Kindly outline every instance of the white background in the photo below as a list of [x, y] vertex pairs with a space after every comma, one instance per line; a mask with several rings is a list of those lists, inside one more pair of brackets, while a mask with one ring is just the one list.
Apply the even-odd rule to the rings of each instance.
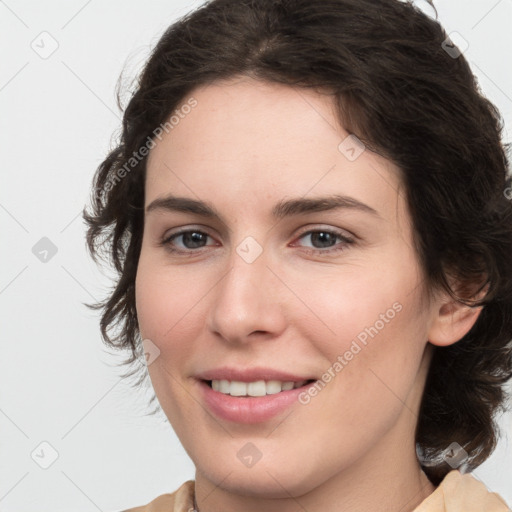
[[[131, 389], [119, 376], [118, 359], [103, 347], [99, 332], [99, 315], [81, 304], [103, 298], [111, 286], [107, 272], [102, 273], [87, 256], [81, 211], [88, 198], [93, 173], [105, 156], [121, 122], [114, 95], [116, 81], [124, 67], [128, 78], [133, 78], [167, 26], [201, 2], [169, 0], [48, 1], [0, 0], [0, 36], [2, 52], [0, 71], [0, 121], [2, 146], [0, 204], [1, 235], [0, 302], [2, 336], [0, 371], [0, 508], [3, 512], [37, 510], [115, 511], [146, 503], [161, 493], [172, 492], [187, 479], [194, 479], [194, 468], [163, 415], [145, 418], [146, 396]], [[457, 31], [470, 44], [465, 53], [485, 94], [499, 107], [507, 123], [506, 142], [512, 141], [512, 71], [510, 53], [512, 46], [512, 0], [437, 1], [440, 19], [448, 32]], [[500, 420], [504, 435], [493, 457], [473, 473], [512, 504], [512, 422], [510, 414]], [[30, 455], [44, 440], [58, 452], [58, 459], [47, 469], [40, 468]], [[32, 248], [42, 237], [49, 237], [58, 252], [44, 264], [32, 252]], [[46, 37], [45, 48], [51, 48], [51, 38], [39, 35], [46, 30], [59, 44], [55, 52], [44, 60], [31, 48]]]

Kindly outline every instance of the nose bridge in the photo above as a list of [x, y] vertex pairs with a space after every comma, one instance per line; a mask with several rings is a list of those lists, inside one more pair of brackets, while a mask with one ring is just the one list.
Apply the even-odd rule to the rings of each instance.
[[269, 260], [266, 250], [252, 237], [247, 237], [232, 249], [227, 266], [228, 271], [218, 283], [213, 297], [209, 319], [209, 326], [211, 330], [218, 333], [225, 339], [231, 341], [244, 341], [254, 331], [276, 334], [284, 328], [284, 316], [279, 300], [280, 292], [275, 288], [279, 284], [267, 266]]

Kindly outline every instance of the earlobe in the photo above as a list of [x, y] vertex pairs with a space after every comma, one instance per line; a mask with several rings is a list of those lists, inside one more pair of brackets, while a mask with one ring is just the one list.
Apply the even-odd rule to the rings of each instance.
[[439, 346], [447, 346], [455, 343], [464, 337], [470, 330], [476, 322], [484, 306], [472, 307], [460, 303], [451, 299], [441, 304], [432, 322], [428, 335], [428, 341], [434, 345]]

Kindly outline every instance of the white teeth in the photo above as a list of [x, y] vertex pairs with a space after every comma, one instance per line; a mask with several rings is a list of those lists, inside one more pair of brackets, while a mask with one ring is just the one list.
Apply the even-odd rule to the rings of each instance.
[[282, 386], [282, 390], [290, 390], [294, 388], [294, 382], [284, 382]]
[[274, 394], [278, 393], [282, 391], [282, 385], [280, 381], [272, 380], [273, 381], [268, 381], [266, 384], [266, 394]]
[[266, 394], [266, 386], [265, 381], [261, 380], [261, 381], [252, 382], [247, 384], [246, 389], [247, 387], [247, 394], [250, 396], [265, 396]]
[[235, 382], [231, 382], [230, 387], [230, 391], [229, 391], [232, 396], [242, 396], [247, 395], [247, 384], [243, 382], [239, 382], [233, 381]]
[[248, 383], [239, 381], [231, 381], [223, 379], [221, 380], [212, 380], [211, 382], [213, 390], [233, 396], [247, 396], [258, 397], [270, 394], [275, 394], [284, 391], [289, 390], [303, 386], [308, 381], [295, 382], [291, 381], [283, 382], [275, 380], [266, 381], [261, 380]]
[[225, 380], [220, 380], [219, 383], [219, 389], [218, 389], [220, 392], [229, 394], [230, 390], [230, 385], [229, 381]]

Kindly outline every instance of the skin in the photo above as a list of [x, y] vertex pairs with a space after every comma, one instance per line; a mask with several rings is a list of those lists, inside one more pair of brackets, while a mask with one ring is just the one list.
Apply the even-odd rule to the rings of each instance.
[[[147, 367], [159, 402], [196, 468], [196, 497], [200, 512], [259, 511], [328, 511], [412, 510], [435, 489], [420, 468], [415, 451], [414, 438], [417, 416], [433, 346], [455, 343], [470, 329], [480, 312], [454, 303], [440, 291], [428, 297], [424, 276], [412, 243], [412, 227], [397, 166], [367, 149], [352, 162], [337, 147], [349, 135], [337, 120], [331, 97], [312, 91], [238, 77], [193, 90], [198, 105], [151, 149], [147, 165], [145, 205], [170, 193], [210, 203], [222, 216], [221, 221], [189, 213], [158, 210], [146, 212], [142, 247], [136, 281], [136, 306], [141, 335], [159, 347], [160, 355]], [[403, 307], [307, 405], [296, 403], [274, 419], [256, 424], [239, 424], [216, 418], [202, 401], [195, 373], [220, 366], [263, 366], [319, 378], [346, 352], [357, 335], [377, 321], [396, 302]], [[294, 215], [276, 221], [270, 209], [279, 201], [293, 197], [312, 198], [336, 193], [349, 196], [373, 208], [378, 214], [348, 208]], [[181, 227], [205, 233], [199, 248], [178, 235], [169, 245], [185, 253], [173, 253], [160, 243]], [[252, 236], [264, 251], [249, 264], [235, 250], [247, 236]], [[249, 441], [263, 454], [255, 465], [246, 468], [236, 454]], [[328, 244], [305, 233], [309, 230], [333, 230], [354, 240], [350, 245], [334, 236]]]

